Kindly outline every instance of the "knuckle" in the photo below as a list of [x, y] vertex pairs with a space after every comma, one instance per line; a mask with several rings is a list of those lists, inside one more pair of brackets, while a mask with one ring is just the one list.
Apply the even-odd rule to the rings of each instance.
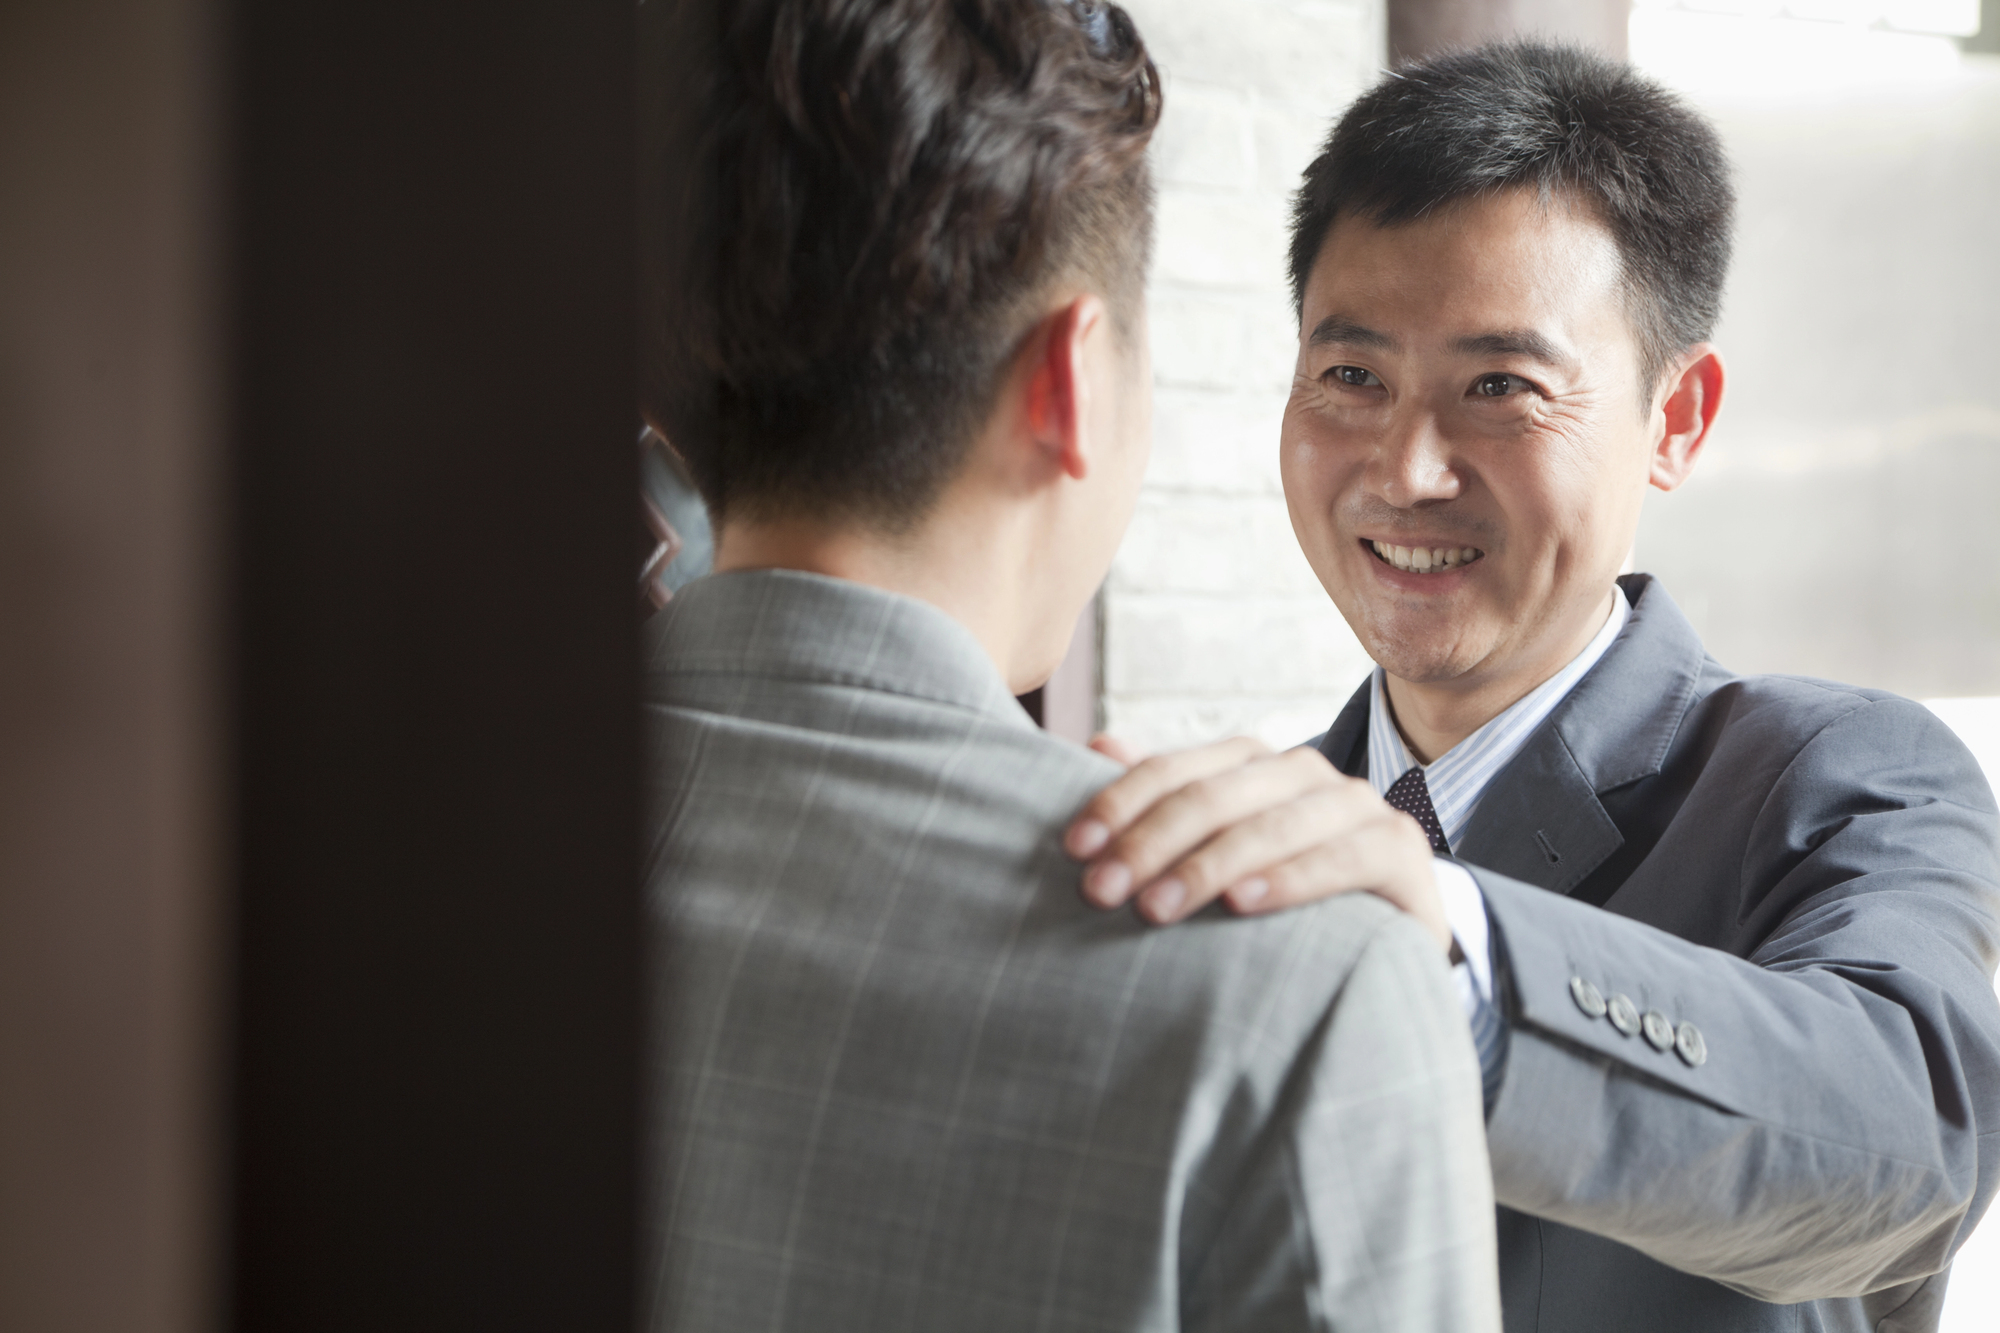
[[1150, 877], [1155, 860], [1153, 832], [1141, 824], [1115, 837], [1101, 855], [1120, 862], [1126, 866], [1141, 885]]
[[1206, 781], [1191, 783], [1178, 789], [1161, 799], [1145, 822], [1159, 828], [1164, 834], [1185, 836], [1188, 830], [1212, 822], [1219, 797], [1214, 786]]
[[1210, 776], [1188, 783], [1174, 795], [1178, 805], [1192, 813], [1205, 813], [1216, 809], [1222, 801], [1227, 787], [1227, 780], [1218, 776]]
[[1351, 793], [1339, 788], [1330, 786], [1313, 788], [1294, 803], [1302, 813], [1302, 817], [1309, 820], [1329, 837], [1337, 836], [1344, 831], [1357, 826]]
[[1120, 782], [1114, 782], [1090, 798], [1083, 807], [1079, 817], [1089, 817], [1104, 820], [1115, 814], [1120, 804], [1119, 790]]
[[1225, 886], [1220, 883], [1215, 862], [1211, 856], [1198, 853], [1182, 863], [1176, 873], [1194, 900], [1199, 901], [1211, 896]]
[[1324, 813], [1307, 795], [1283, 800], [1257, 811], [1237, 824], [1229, 835], [1247, 848], [1267, 854], [1294, 855], [1335, 835], [1334, 828], [1324, 817]]
[[1136, 796], [1129, 796], [1114, 788], [1098, 795], [1086, 812], [1112, 830], [1121, 829], [1130, 824], [1142, 808]]
[[1114, 855], [1131, 869], [1134, 875], [1142, 882], [1163, 871], [1176, 853], [1186, 845], [1181, 821], [1175, 819], [1169, 804], [1163, 803], [1114, 840]]
[[1157, 761], [1147, 760], [1101, 791], [1093, 803], [1097, 816], [1113, 828], [1122, 827], [1137, 818], [1154, 803], [1163, 786], [1161, 767], [1148, 767]]
[[1245, 837], [1268, 844], [1293, 848], [1316, 841], [1320, 821], [1314, 818], [1314, 811], [1307, 801], [1293, 800], [1262, 812], [1240, 827]]
[[1326, 781], [1327, 785], [1336, 785], [1336, 781], [1344, 776], [1316, 750], [1306, 747], [1296, 747], [1279, 757], [1280, 761], [1301, 772]]

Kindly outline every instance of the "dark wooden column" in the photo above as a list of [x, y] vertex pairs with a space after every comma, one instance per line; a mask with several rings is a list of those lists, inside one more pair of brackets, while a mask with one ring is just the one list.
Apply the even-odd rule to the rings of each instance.
[[1623, 60], [1628, 52], [1627, 26], [1631, 7], [1630, 0], [1389, 0], [1388, 20], [1389, 59], [1392, 67], [1420, 58], [1503, 39], [1536, 35], [1576, 42]]
[[0, 1329], [25, 1333], [195, 1333], [199, 1330], [631, 1330], [633, 1318], [639, 989], [633, 308], [634, 42], [631, 0], [358, 0], [315, 6], [241, 0], [5, 0], [0, 18]]
[[634, 13], [630, 0], [351, 0], [318, 6], [235, 0], [231, 8], [234, 145], [234, 562], [238, 876], [233, 1303], [245, 1331], [616, 1330], [632, 1328], [639, 1018], [634, 320]]

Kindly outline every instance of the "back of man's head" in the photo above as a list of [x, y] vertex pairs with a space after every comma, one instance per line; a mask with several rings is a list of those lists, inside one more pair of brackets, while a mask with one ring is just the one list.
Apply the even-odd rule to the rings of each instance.
[[725, 518], [826, 517], [896, 531], [916, 523], [952, 476], [986, 418], [1016, 347], [1041, 313], [1034, 303], [1063, 281], [1101, 293], [1119, 326], [1138, 319], [1151, 234], [1151, 189], [1144, 150], [1160, 112], [1159, 77], [1125, 11], [1095, 0], [682, 0], [665, 20], [646, 81], [659, 156], [642, 171], [642, 389], [646, 414], [671, 439], [714, 512]]
[[1290, 262], [1295, 303], [1302, 302], [1308, 279], [1335, 219], [1351, 213], [1388, 228], [1421, 218], [1454, 202], [1519, 187], [1584, 204], [1609, 228], [1622, 256], [1628, 305], [1648, 387], [1679, 351], [1708, 338], [1718, 317], [1730, 255], [1734, 197], [1726, 157], [1712, 125], [1673, 94], [1623, 65], [1572, 47], [1525, 42], [1491, 46], [1412, 65], [1387, 78], [1351, 106], [1306, 174], [1296, 201]]

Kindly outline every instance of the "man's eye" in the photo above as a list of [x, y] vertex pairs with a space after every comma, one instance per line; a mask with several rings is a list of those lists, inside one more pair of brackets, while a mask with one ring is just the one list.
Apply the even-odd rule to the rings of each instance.
[[1478, 378], [1473, 385], [1473, 393], [1478, 396], [1496, 398], [1527, 391], [1531, 386], [1519, 376], [1503, 373], [1491, 373]]
[[1379, 385], [1380, 381], [1373, 373], [1359, 367], [1348, 365], [1334, 366], [1328, 373], [1337, 379], [1340, 383], [1354, 387], [1369, 387]]

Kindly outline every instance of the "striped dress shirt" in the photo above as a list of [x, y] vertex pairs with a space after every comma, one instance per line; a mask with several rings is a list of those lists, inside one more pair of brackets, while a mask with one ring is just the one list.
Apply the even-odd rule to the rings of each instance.
[[[1589, 644], [1562, 669], [1430, 764], [1422, 766], [1432, 805], [1447, 845], [1455, 846], [1493, 780], [1520, 751], [1538, 727], [1602, 657], [1628, 621], [1631, 607], [1622, 589], [1617, 589], [1611, 614]], [[1507, 1044], [1504, 1022], [1493, 1000], [1492, 948], [1485, 904], [1473, 879], [1463, 867], [1440, 857], [1433, 864], [1447, 919], [1466, 959], [1454, 968], [1454, 985], [1472, 1030], [1487, 1108], [1492, 1109], [1505, 1063]], [[1368, 780], [1378, 794], [1386, 797], [1391, 787], [1416, 763], [1395, 723], [1387, 695], [1385, 671], [1378, 664], [1371, 678], [1368, 743]]]
[[[1431, 763], [1422, 766], [1430, 797], [1447, 843], [1455, 846], [1495, 776], [1516, 756], [1540, 724], [1602, 657], [1629, 619], [1630, 606], [1621, 588], [1603, 628], [1567, 666]], [[1387, 698], [1385, 671], [1377, 665], [1372, 676], [1368, 744], [1369, 781], [1378, 794], [1386, 795], [1392, 785], [1416, 763], [1398, 730]]]

